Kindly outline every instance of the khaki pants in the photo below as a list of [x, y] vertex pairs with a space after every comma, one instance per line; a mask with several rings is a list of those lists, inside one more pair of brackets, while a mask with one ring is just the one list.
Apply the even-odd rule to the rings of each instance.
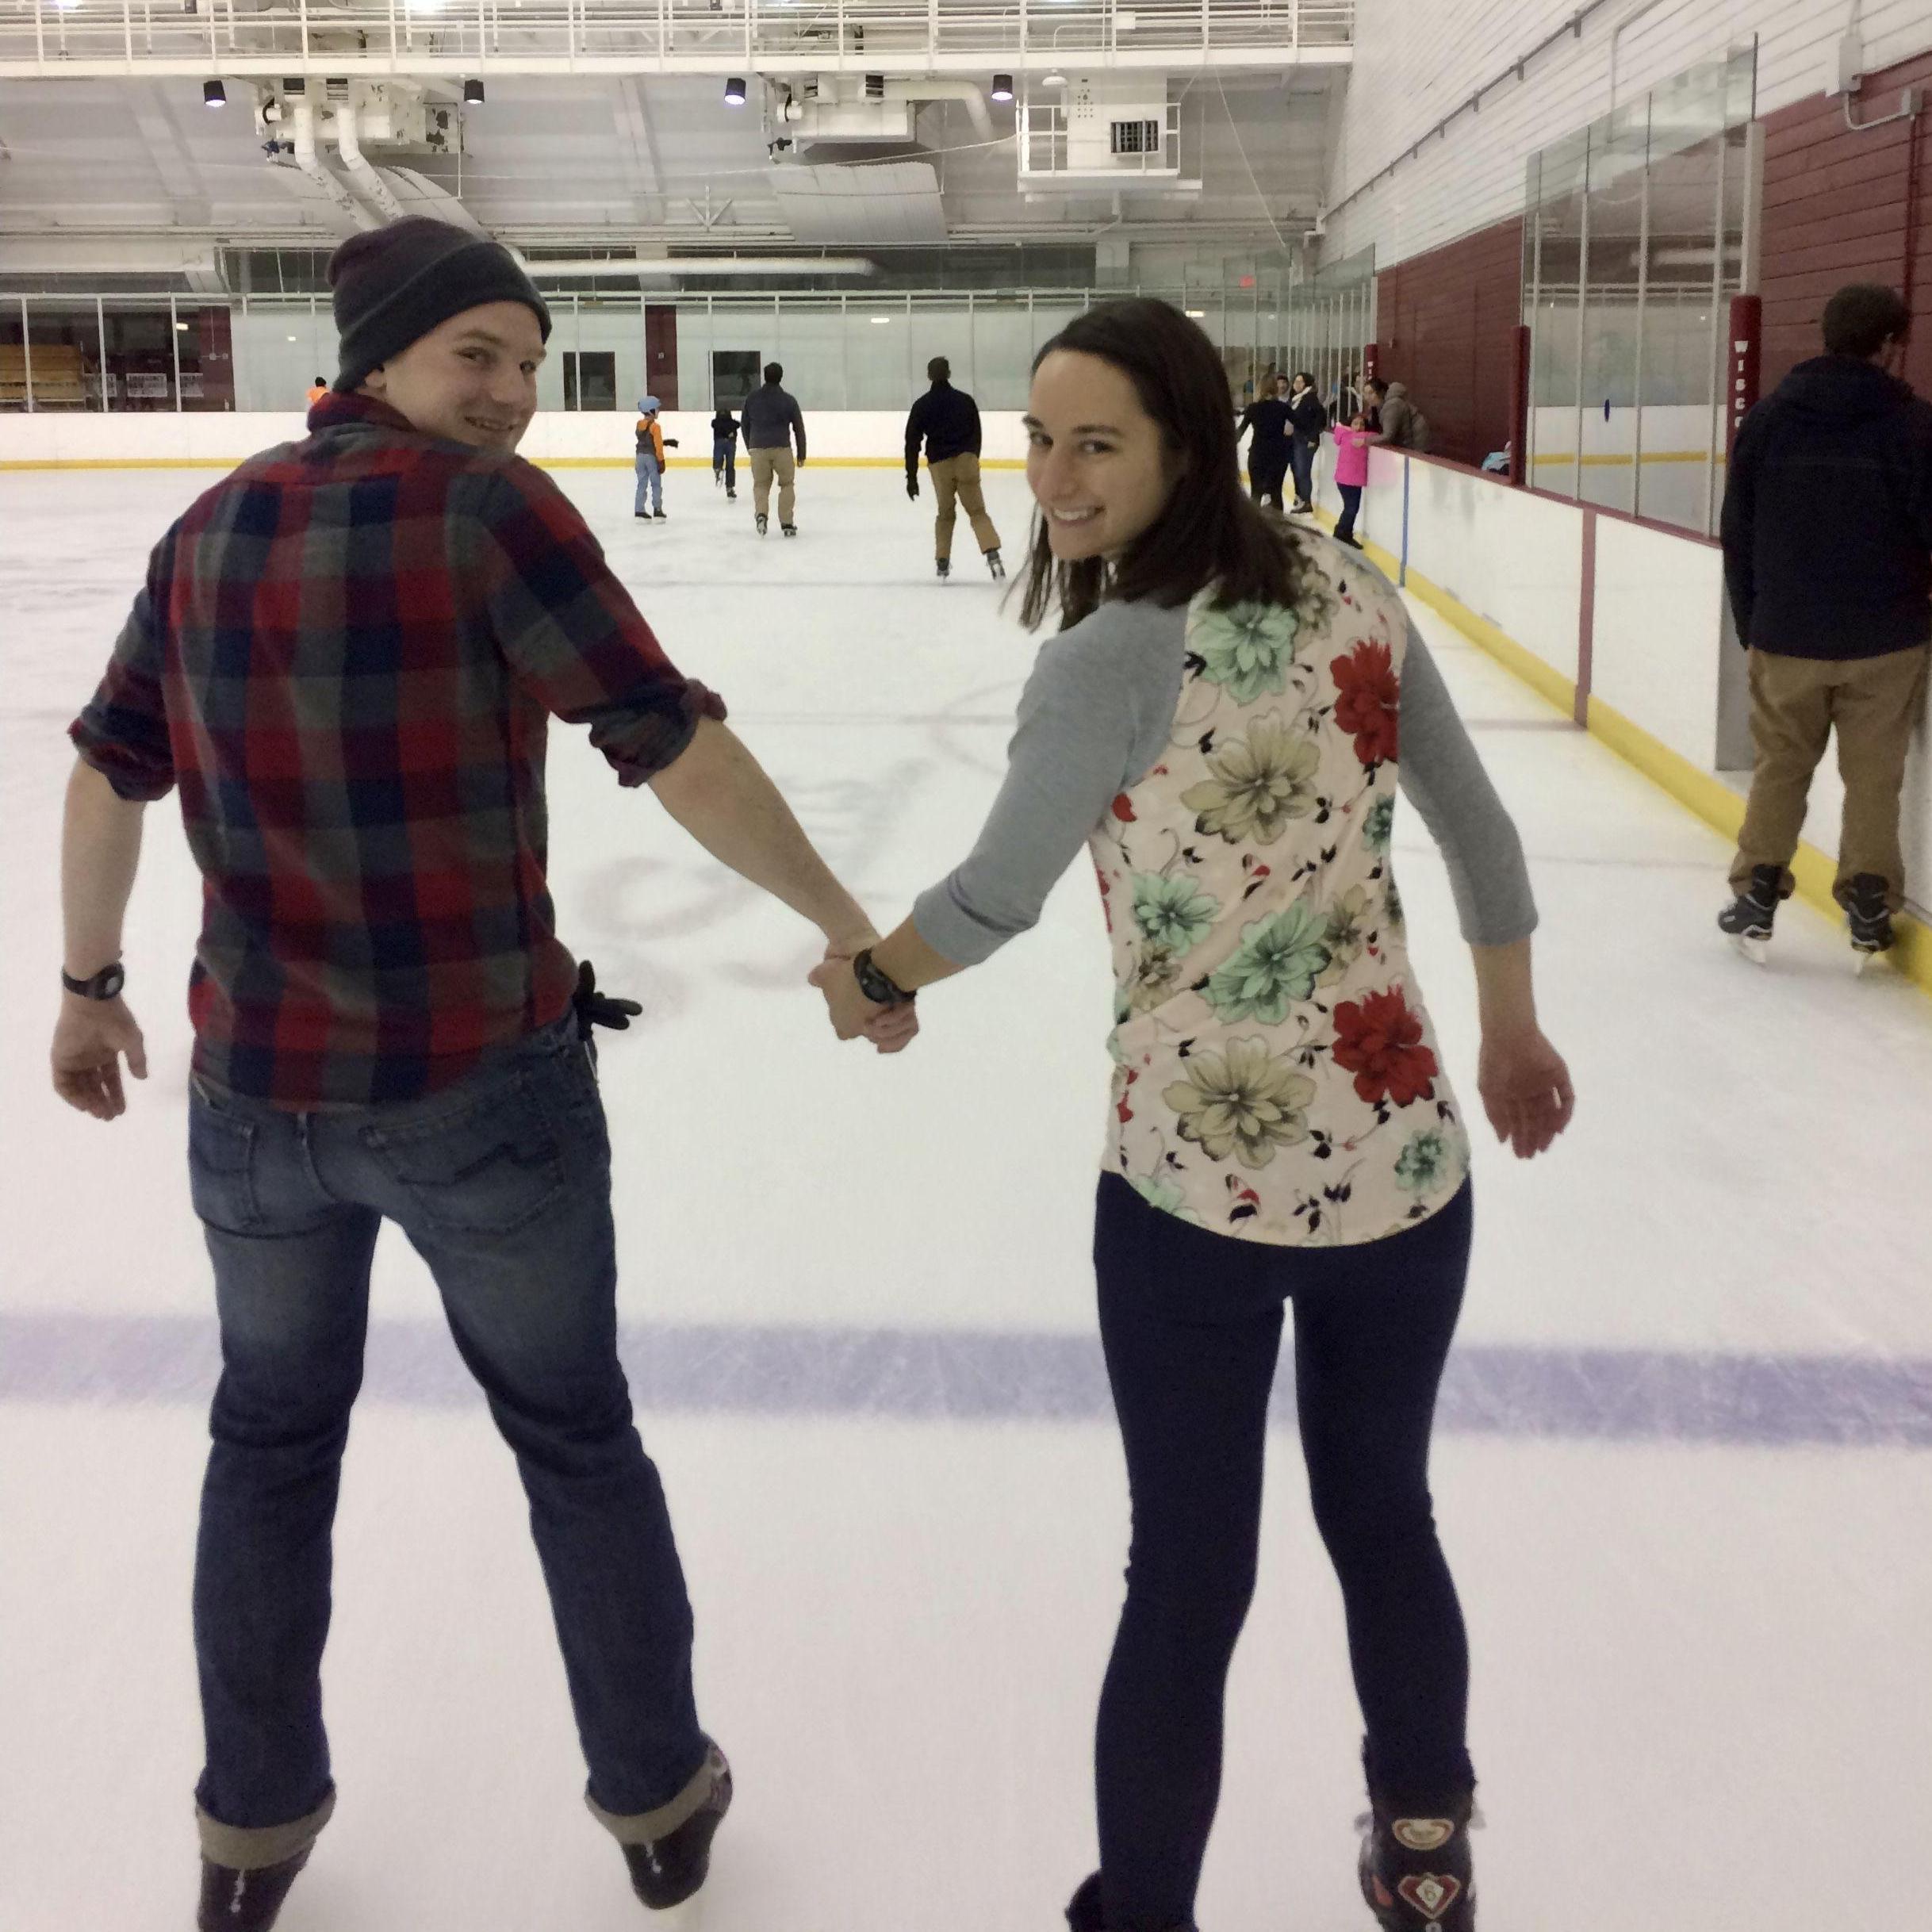
[[[1886, 880], [1892, 910], [1901, 907], [1904, 878], [1899, 841], [1900, 795], [1909, 744], [1923, 710], [1930, 652], [1921, 647], [1851, 661], [1823, 661], [1751, 650], [1750, 679], [1755, 764], [1749, 803], [1730, 882], [1735, 891], [1745, 891], [1757, 864], [1788, 865], [1800, 840], [1810, 782], [1834, 726], [1846, 795], [1834, 896], [1845, 904], [1853, 877], [1873, 873]], [[1789, 894], [1794, 881], [1787, 869], [1783, 889]]]
[[956, 503], [964, 507], [982, 554], [999, 550], [1002, 542], [986, 510], [979, 477], [979, 458], [976, 454], [968, 453], [927, 465], [937, 503], [936, 521], [936, 558], [940, 560], [949, 560], [956, 519]]
[[794, 521], [795, 463], [792, 450], [788, 446], [749, 450], [755, 513], [761, 517], [767, 515], [772, 481], [775, 476], [779, 485], [778, 517], [782, 527]]

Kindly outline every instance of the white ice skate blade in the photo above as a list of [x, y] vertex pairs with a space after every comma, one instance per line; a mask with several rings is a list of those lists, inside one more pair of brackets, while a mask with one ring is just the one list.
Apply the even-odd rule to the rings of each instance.
[[1854, 971], [1857, 976], [1863, 978], [1884, 956], [1882, 952], [1854, 948]]
[[1733, 939], [1733, 944], [1742, 956], [1751, 963], [1761, 968], [1767, 966], [1769, 941], [1764, 938], [1737, 934]]

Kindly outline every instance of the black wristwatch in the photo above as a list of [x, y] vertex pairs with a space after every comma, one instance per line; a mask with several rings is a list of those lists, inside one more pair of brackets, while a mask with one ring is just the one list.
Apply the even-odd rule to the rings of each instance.
[[93, 1000], [109, 1002], [119, 997], [125, 984], [125, 975], [124, 965], [116, 962], [87, 979], [75, 979], [62, 969], [61, 977], [64, 989], [69, 993]]
[[895, 1006], [914, 1003], [917, 995], [900, 987], [874, 963], [871, 948], [860, 952], [853, 959], [853, 969], [859, 987], [868, 999], [880, 1006]]

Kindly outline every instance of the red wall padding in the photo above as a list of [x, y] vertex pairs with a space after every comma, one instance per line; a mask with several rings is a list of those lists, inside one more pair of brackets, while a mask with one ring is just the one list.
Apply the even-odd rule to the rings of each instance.
[[1520, 321], [1524, 220], [1517, 217], [1384, 270], [1378, 278], [1377, 332], [1382, 376], [1404, 381], [1431, 424], [1431, 453], [1473, 464], [1504, 447], [1510, 434], [1509, 389], [1512, 335]]
[[[1820, 322], [1825, 301], [1838, 287], [1853, 282], [1874, 282], [1903, 289], [1918, 316], [1906, 374], [1922, 394], [1932, 393], [1932, 104], [1916, 118], [1858, 133], [1846, 128], [1842, 98], [1819, 95], [1766, 117], [1761, 288], [1764, 305], [1763, 386], [1767, 393], [1796, 362], [1822, 353]], [[1932, 88], [1932, 50], [1865, 80], [1855, 111], [1864, 120], [1895, 112], [1903, 87]], [[1915, 290], [1903, 289], [1907, 256], [1907, 207], [1915, 166], [1917, 172]]]

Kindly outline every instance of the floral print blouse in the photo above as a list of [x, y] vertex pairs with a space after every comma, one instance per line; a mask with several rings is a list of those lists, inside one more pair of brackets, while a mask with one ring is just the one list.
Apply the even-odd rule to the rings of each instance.
[[1402, 910], [1390, 861], [1407, 618], [1393, 592], [1366, 571], [1323, 572], [1309, 611], [1254, 604], [1221, 610], [1205, 594], [1189, 608], [1179, 695], [1165, 751], [1144, 777], [1120, 794], [1088, 841], [1108, 917], [1117, 983], [1110, 1163], [1155, 1207], [1232, 1237], [1281, 1245], [1370, 1242], [1432, 1215], [1453, 1198], [1467, 1173], [1470, 1146], [1407, 954]]

